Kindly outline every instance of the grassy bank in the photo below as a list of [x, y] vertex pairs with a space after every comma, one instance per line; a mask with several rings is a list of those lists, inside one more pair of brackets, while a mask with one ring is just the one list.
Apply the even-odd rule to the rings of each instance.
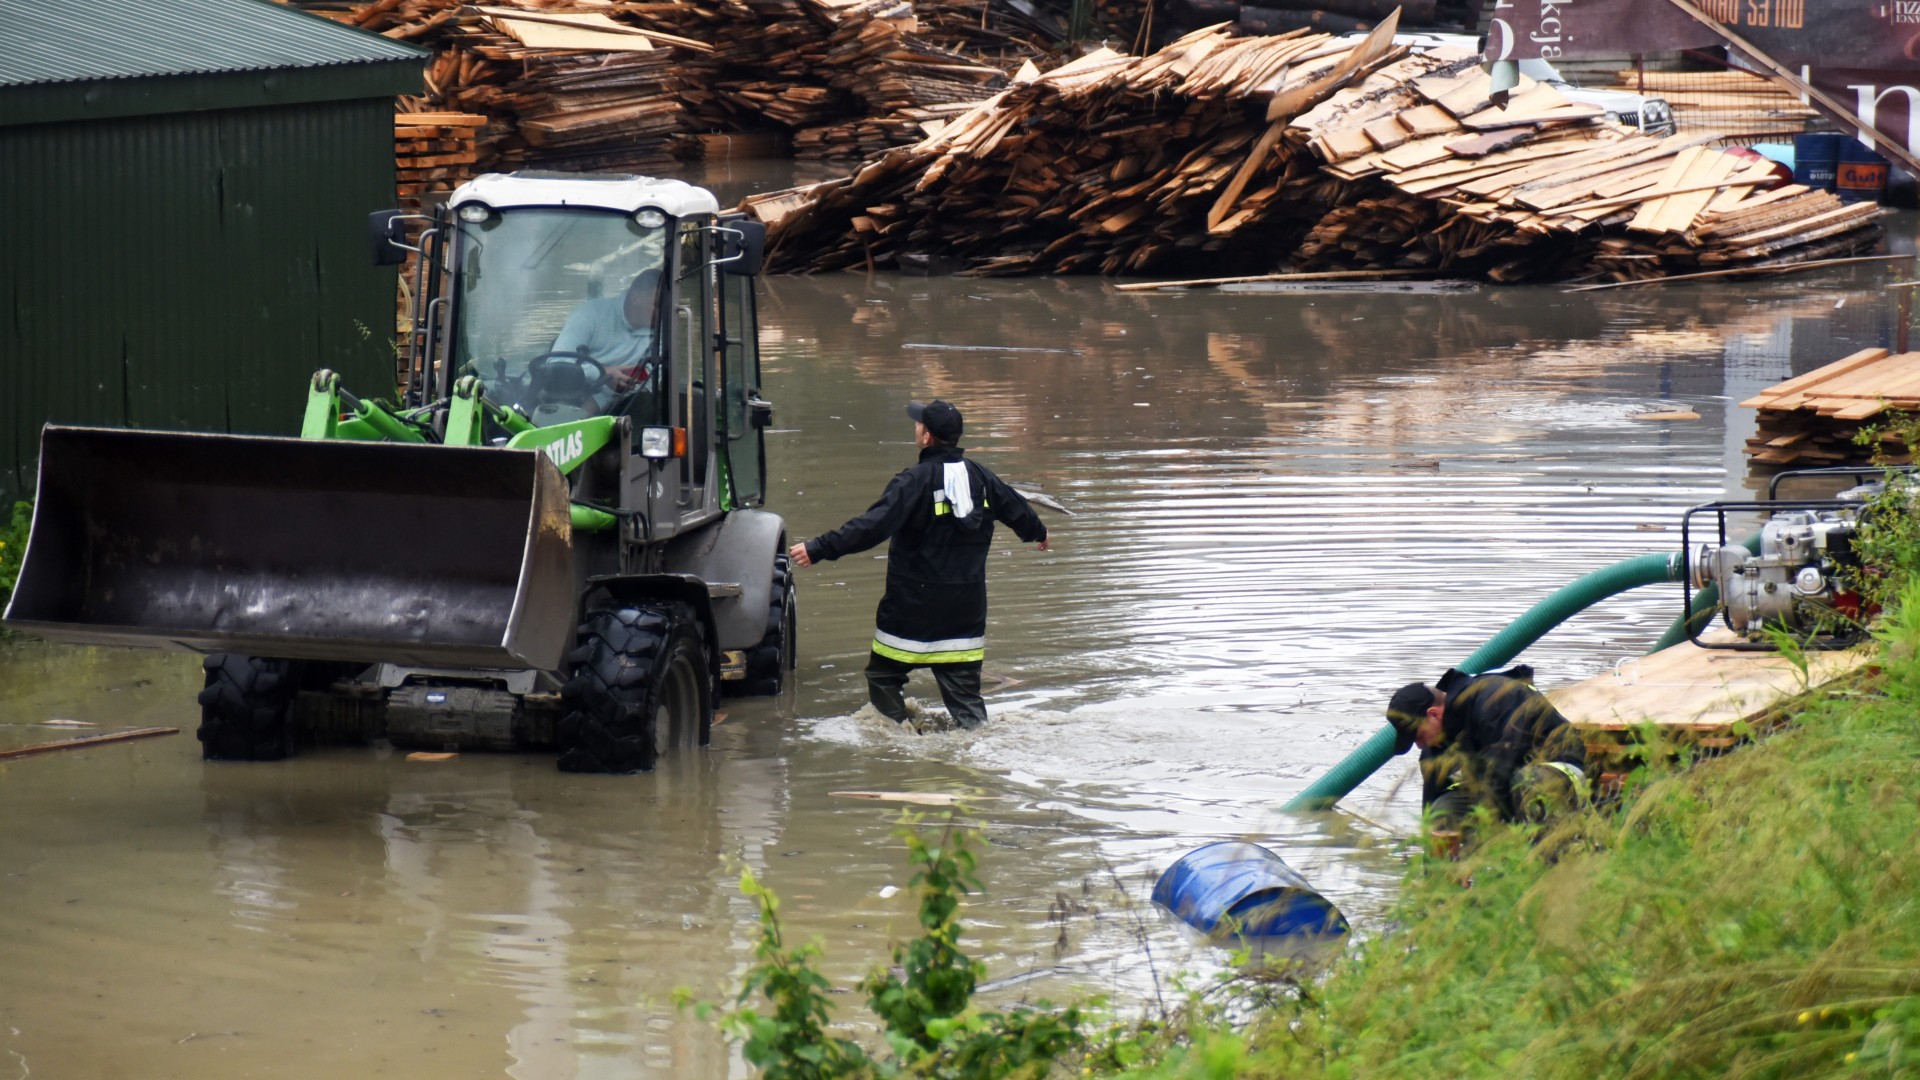
[[1415, 858], [1388, 932], [1355, 949], [1324, 977], [1247, 1028], [1199, 1027], [1133, 1075], [1164, 1077], [1533, 1076], [1608, 1077], [1920, 1075], [1920, 730], [1920, 588], [1910, 580], [1879, 633], [1884, 662], [1867, 685], [1809, 696], [1793, 729], [1713, 761], [1640, 771], [1620, 803], [1561, 824], [1545, 835], [1503, 829], [1462, 862]]

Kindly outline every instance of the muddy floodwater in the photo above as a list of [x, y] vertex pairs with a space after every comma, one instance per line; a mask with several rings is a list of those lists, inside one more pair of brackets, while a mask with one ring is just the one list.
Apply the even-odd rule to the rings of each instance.
[[[914, 924], [895, 807], [831, 794], [872, 789], [965, 794], [985, 835], [985, 892], [964, 913], [996, 1003], [1105, 994], [1124, 1010], [1147, 1006], [1174, 973], [1218, 962], [1152, 913], [1145, 897], [1158, 870], [1200, 842], [1246, 837], [1270, 844], [1366, 930], [1379, 929], [1419, 807], [1406, 758], [1394, 760], [1330, 815], [1287, 815], [1278, 806], [1375, 731], [1392, 686], [1441, 673], [1559, 585], [1625, 557], [1675, 549], [1683, 507], [1751, 492], [1740, 447], [1755, 421], [1740, 399], [1859, 348], [1893, 342], [1895, 316], [1884, 285], [1913, 273], [1870, 265], [1768, 281], [1571, 294], [1539, 287], [1452, 292], [1351, 291], [1123, 293], [1100, 281], [839, 276], [770, 279], [762, 290], [772, 501], [797, 539], [828, 530], [864, 508], [913, 456], [907, 400], [943, 396], [965, 410], [969, 451], [1006, 478], [1039, 488], [1076, 512], [1048, 515], [1056, 550], [1041, 554], [1002, 534], [990, 563], [989, 726], [978, 733], [911, 735], [865, 712], [861, 671], [885, 567], [879, 551], [802, 571], [798, 686], [782, 700], [729, 700], [710, 748], [634, 778], [561, 775], [547, 756], [470, 754], [428, 765], [384, 749], [314, 751], [282, 763], [202, 763], [195, 740], [198, 658], [176, 653], [0, 644], [0, 747], [136, 726], [178, 726], [177, 736], [0, 763], [0, 1077], [722, 1077], [742, 1070], [708, 1026], [672, 1006], [676, 986], [715, 1001], [732, 995], [756, 929], [735, 883], [744, 866], [778, 890], [793, 938], [822, 937], [829, 974], [847, 988]], [[1547, 687], [1579, 680], [1645, 650], [1679, 610], [1678, 586], [1617, 597], [1557, 630], [1526, 654]], [[1898, 218], [1894, 244], [1911, 251], [1912, 219]], [[1698, 420], [1636, 420], [1652, 411], [1692, 411]], [[863, 1019], [858, 993], [845, 994], [840, 1015]], [[924, 672], [911, 689], [938, 701]]]

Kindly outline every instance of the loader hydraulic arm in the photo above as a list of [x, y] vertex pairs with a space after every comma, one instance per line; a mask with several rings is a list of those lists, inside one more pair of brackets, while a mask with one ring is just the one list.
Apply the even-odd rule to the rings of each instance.
[[511, 436], [534, 430], [535, 426], [530, 420], [516, 411], [499, 405], [485, 396], [483, 383], [475, 376], [464, 376], [454, 383], [443, 442], [449, 445], [480, 445], [483, 440], [481, 418], [490, 419]]
[[337, 373], [322, 368], [313, 377], [302, 429], [302, 438], [423, 443], [429, 441], [423, 430], [378, 404], [360, 399], [340, 387], [340, 379]]

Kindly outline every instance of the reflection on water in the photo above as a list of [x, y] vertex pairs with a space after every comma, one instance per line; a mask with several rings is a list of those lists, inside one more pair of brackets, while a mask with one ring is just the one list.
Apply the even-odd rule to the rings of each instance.
[[[1764, 283], [1568, 295], [1538, 288], [1451, 293], [1122, 294], [1099, 282], [830, 277], [773, 279], [764, 294], [774, 502], [797, 537], [817, 534], [861, 510], [912, 456], [906, 400], [945, 396], [966, 410], [970, 450], [1006, 477], [1040, 487], [1078, 513], [1050, 519], [1058, 549], [1043, 555], [1004, 538], [991, 561], [990, 726], [916, 737], [862, 710], [861, 670], [885, 563], [873, 552], [802, 573], [799, 686], [785, 701], [729, 701], [711, 749], [642, 778], [565, 777], [544, 757], [470, 755], [433, 765], [378, 751], [327, 751], [276, 764], [202, 765], [191, 737], [198, 666], [179, 655], [14, 645], [0, 651], [1, 746], [67, 736], [45, 719], [187, 728], [175, 738], [0, 763], [0, 941], [0, 1048], [25, 1076], [727, 1076], [728, 1053], [708, 1027], [670, 1006], [675, 986], [724, 1000], [751, 955], [752, 911], [733, 883], [745, 865], [780, 891], [791, 935], [824, 938], [830, 976], [848, 988], [913, 921], [895, 806], [832, 796], [851, 789], [964, 793], [984, 831], [986, 895], [965, 913], [999, 1003], [1099, 991], [1140, 1002], [1169, 971], [1214, 960], [1144, 908], [1152, 878], [1177, 855], [1209, 839], [1249, 837], [1272, 845], [1365, 931], [1376, 930], [1418, 802], [1405, 759], [1389, 764], [1332, 816], [1283, 816], [1276, 807], [1375, 730], [1385, 690], [1456, 663], [1542, 595], [1584, 572], [1676, 544], [1683, 507], [1749, 490], [1739, 448], [1753, 421], [1736, 403], [1766, 385], [1892, 336], [1874, 268]], [[1577, 617], [1527, 654], [1549, 685], [1593, 674], [1647, 646], [1677, 611], [1679, 595], [1648, 589]], [[1700, 421], [1647, 422], [1636, 413], [1685, 407]], [[835, 999], [857, 1021], [857, 993]]]

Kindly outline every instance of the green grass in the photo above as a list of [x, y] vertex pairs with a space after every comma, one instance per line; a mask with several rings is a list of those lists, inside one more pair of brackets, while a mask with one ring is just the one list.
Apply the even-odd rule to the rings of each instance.
[[1920, 584], [1905, 576], [1899, 600], [1878, 631], [1882, 668], [1864, 687], [1808, 696], [1792, 728], [1763, 742], [1690, 767], [1638, 772], [1621, 802], [1559, 824], [1547, 833], [1493, 827], [1486, 843], [1459, 863], [1414, 856], [1389, 929], [1351, 950], [1329, 973], [1245, 1027], [1200, 1024], [1161, 1046], [1134, 1075], [1165, 1077], [1699, 1077], [1920, 1076], [1920, 625]]

